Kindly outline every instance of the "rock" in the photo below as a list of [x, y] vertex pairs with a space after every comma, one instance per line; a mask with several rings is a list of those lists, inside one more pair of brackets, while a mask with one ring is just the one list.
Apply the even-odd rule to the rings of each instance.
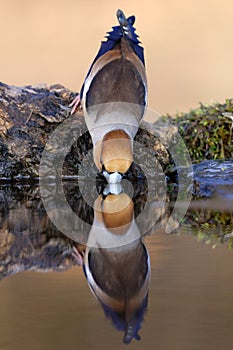
[[68, 103], [74, 95], [70, 91], [59, 85], [49, 87], [43, 86], [29, 86], [21, 88], [10, 86], [0, 83], [0, 126], [1, 130], [0, 139], [0, 153], [1, 157], [0, 164], [0, 179], [19, 179], [23, 177], [33, 179], [38, 177], [38, 168], [42, 151], [50, 133], [55, 129], [57, 125], [68, 117], [69, 113]]
[[[0, 153], [1, 157], [0, 164], [0, 180], [4, 181], [9, 180], [17, 181], [38, 179], [39, 175], [39, 167], [42, 153], [50, 135], [58, 126], [62, 124], [63, 128], [57, 129], [56, 133], [57, 141], [56, 147], [65, 147], [67, 138], [67, 143], [73, 136], [73, 144], [70, 151], [66, 156], [63, 168], [63, 176], [71, 176], [78, 175], [81, 166], [86, 176], [95, 176], [97, 170], [91, 158], [85, 164], [85, 157], [88, 151], [92, 150], [92, 141], [86, 127], [82, 112], [76, 113], [75, 116], [70, 116], [70, 110], [69, 105], [76, 94], [60, 85], [46, 86], [47, 85], [35, 86], [28, 86], [20, 88], [0, 83]], [[136, 137], [137, 142], [141, 143], [142, 147], [148, 147], [164, 166], [168, 165], [170, 161], [170, 157], [163, 144], [152, 134], [147, 132], [144, 125], [143, 129], [140, 129]], [[48, 165], [48, 170], [54, 163], [53, 155], [57, 153], [49, 148]], [[130, 170], [129, 174], [133, 176], [139, 172], [138, 167], [134, 165]], [[70, 118], [72, 123], [62, 123]], [[59, 149], [63, 152], [62, 148]]]

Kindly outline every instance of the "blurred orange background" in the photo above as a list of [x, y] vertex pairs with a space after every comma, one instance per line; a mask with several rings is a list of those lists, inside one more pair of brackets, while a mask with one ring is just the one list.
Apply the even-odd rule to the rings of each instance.
[[136, 14], [136, 28], [145, 50], [145, 54], [149, 87], [149, 107], [161, 113], [174, 113], [180, 111], [187, 111], [192, 107], [196, 107], [200, 101], [207, 103], [214, 101], [222, 101], [226, 98], [233, 97], [233, 0], [156, 0], [130, 0], [126, 1], [92, 0], [42, 0], [38, 1], [22, 0], [0, 0], [1, 41], [0, 70], [0, 81], [14, 85], [24, 85], [45, 83], [49, 84], [60, 83], [75, 91], [79, 91], [88, 69], [99, 48], [100, 42], [113, 25], [117, 25], [116, 10], [121, 7], [127, 16]]

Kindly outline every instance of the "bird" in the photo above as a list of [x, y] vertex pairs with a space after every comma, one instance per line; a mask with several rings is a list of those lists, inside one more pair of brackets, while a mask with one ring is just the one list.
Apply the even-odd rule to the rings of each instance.
[[147, 80], [145, 68], [144, 52], [134, 28], [135, 16], [131, 16], [126, 19], [123, 11], [119, 9], [116, 14], [119, 24], [112, 27], [112, 31], [107, 33], [106, 40], [102, 42], [98, 53], [90, 67], [79, 94], [73, 101], [70, 106], [73, 107], [71, 113], [74, 114], [77, 108], [81, 107], [84, 112], [85, 121], [91, 136], [93, 144], [93, 155], [94, 161], [98, 169], [104, 176], [108, 183], [115, 183], [120, 182], [123, 176], [129, 169], [133, 161], [133, 140], [137, 132], [147, 104]]

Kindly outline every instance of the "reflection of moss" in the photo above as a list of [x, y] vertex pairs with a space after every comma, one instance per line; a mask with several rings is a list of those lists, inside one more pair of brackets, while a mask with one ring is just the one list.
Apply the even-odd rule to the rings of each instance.
[[183, 139], [188, 149], [192, 162], [197, 162], [206, 159], [220, 159], [233, 157], [232, 127], [233, 125], [233, 99], [227, 99], [225, 103], [221, 104], [219, 103], [209, 106], [201, 104], [199, 108], [192, 110], [188, 113], [182, 113], [175, 116], [171, 121], [172, 123], [176, 123], [179, 129], [179, 132]]
[[214, 248], [218, 243], [228, 242], [228, 248], [233, 250], [233, 212], [222, 211], [206, 210], [201, 209], [199, 210], [188, 210], [183, 220], [182, 227], [182, 231], [191, 231], [192, 235], [196, 237], [199, 242], [203, 242], [207, 244], [211, 243]]

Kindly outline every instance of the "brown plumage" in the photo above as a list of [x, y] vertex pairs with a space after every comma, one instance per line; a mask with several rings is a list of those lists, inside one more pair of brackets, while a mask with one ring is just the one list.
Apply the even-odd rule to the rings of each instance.
[[[102, 42], [100, 50], [95, 59], [88, 73], [80, 93], [80, 103], [83, 109], [87, 126], [91, 135], [94, 147], [94, 160], [96, 165], [100, 171], [105, 169], [109, 173], [113, 172], [124, 173], [128, 170], [133, 160], [133, 153], [132, 142], [141, 121], [147, 101], [147, 82], [144, 63], [143, 49], [139, 44], [135, 30], [133, 26], [135, 18], [132, 16], [126, 19], [122, 11], [118, 9], [117, 16], [120, 25], [113, 28], [105, 42]], [[79, 99], [76, 99], [75, 105], [79, 103]]]

